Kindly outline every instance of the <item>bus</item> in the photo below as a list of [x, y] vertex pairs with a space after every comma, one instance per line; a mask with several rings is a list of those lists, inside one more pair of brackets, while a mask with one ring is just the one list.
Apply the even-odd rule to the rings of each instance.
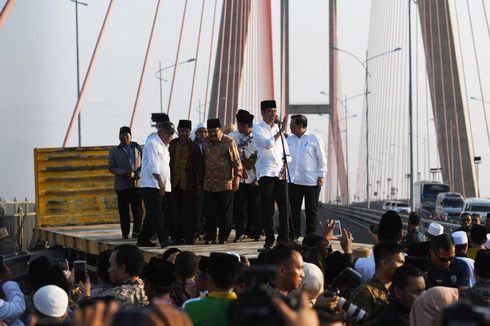
[[414, 183], [414, 199], [413, 197], [415, 211], [419, 213], [422, 217], [426, 217], [430, 213], [433, 217], [435, 212], [436, 200], [439, 193], [449, 192], [450, 190], [449, 185], [438, 181], [418, 181]]

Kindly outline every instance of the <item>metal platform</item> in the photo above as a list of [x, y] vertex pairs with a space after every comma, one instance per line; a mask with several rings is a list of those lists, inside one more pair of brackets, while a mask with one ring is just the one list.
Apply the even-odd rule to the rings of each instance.
[[[136, 239], [123, 240], [121, 237], [121, 232], [119, 224], [102, 224], [98, 225], [46, 227], [37, 230], [37, 234], [39, 238], [65, 247], [95, 255], [105, 250], [112, 249], [116, 246], [123, 244], [136, 244]], [[152, 257], [159, 256], [166, 250], [173, 247], [177, 247], [183, 251], [191, 251], [198, 255], [203, 255], [207, 256], [212, 252], [235, 252], [240, 255], [244, 255], [249, 258], [255, 258], [264, 244], [264, 240], [259, 241], [255, 241], [251, 239], [246, 239], [237, 243], [231, 241], [236, 237], [233, 230], [229, 237], [230, 242], [223, 244], [205, 245], [203, 241], [199, 241], [194, 245], [185, 245], [171, 246], [161, 249], [158, 247], [151, 248], [145, 247], [141, 247], [146, 263]], [[340, 250], [340, 246], [339, 241], [331, 241], [332, 247], [336, 250]], [[370, 245], [362, 244], [354, 244], [354, 248], [361, 247], [370, 247]]]

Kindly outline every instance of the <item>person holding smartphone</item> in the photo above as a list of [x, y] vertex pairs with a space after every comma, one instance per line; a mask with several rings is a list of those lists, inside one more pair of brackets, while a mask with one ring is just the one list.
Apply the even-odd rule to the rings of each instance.
[[3, 256], [0, 256], [0, 283], [6, 299], [0, 299], [0, 320], [4, 320], [13, 326], [18, 326], [23, 325], [19, 318], [24, 312], [26, 307], [25, 302], [24, 296], [18, 284], [10, 279], [12, 278], [10, 269], [4, 264]]

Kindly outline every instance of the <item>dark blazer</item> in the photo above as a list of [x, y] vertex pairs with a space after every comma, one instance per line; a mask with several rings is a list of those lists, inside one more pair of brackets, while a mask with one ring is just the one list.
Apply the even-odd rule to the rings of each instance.
[[[200, 147], [196, 142], [189, 140], [189, 148], [188, 155], [185, 168], [186, 180], [185, 185], [180, 185], [180, 189], [187, 191], [197, 191], [197, 187], [200, 186], [202, 187], [204, 178], [204, 163], [203, 158]], [[180, 146], [178, 138], [171, 140], [169, 147], [170, 159], [171, 180], [172, 182], [172, 189], [178, 186], [174, 183], [175, 177], [174, 177], [176, 169], [176, 156], [177, 150]]]
[[[115, 185], [114, 183], [115, 190], [121, 190], [130, 189], [135, 187], [139, 187], [139, 173], [141, 169], [142, 150], [139, 144], [135, 142], [131, 142], [131, 146], [135, 152], [135, 166], [133, 170], [130, 164], [129, 157], [124, 148], [121, 144], [112, 148], [109, 153], [108, 163], [108, 167], [110, 172], [115, 175]], [[135, 172], [135, 179], [129, 179], [126, 175], [131, 172]]]

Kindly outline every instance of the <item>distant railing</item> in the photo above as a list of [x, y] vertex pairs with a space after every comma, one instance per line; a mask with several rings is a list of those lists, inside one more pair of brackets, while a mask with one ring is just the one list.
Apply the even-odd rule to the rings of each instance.
[[21, 253], [27, 250], [32, 237], [36, 222], [35, 203], [29, 202], [26, 200], [22, 202], [15, 201], [15, 198], [13, 202], [8, 202], [4, 199], [0, 199], [0, 255], [8, 255], [17, 253]]

